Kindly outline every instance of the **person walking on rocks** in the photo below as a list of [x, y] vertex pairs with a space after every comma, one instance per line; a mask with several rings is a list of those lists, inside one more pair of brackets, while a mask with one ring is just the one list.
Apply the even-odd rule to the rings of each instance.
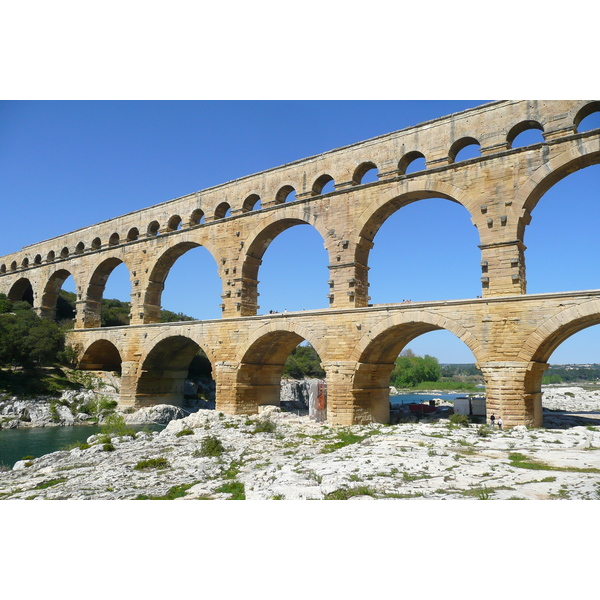
[[495, 416], [493, 413], [490, 418], [491, 427], [493, 430], [495, 423]]
[[499, 417], [497, 423], [498, 423], [498, 427], [501, 431], [502, 427], [502, 419], [503, 418]]

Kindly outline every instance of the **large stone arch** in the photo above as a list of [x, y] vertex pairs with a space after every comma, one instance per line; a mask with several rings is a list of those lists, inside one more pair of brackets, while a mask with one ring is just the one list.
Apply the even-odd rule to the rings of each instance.
[[425, 311], [419, 311], [411, 313], [393, 315], [366, 333], [356, 345], [350, 356], [356, 365], [352, 378], [352, 398], [355, 420], [365, 422], [373, 421], [385, 423], [389, 422], [389, 387], [390, 377], [396, 359], [404, 347], [414, 339], [426, 333], [443, 329], [451, 332], [467, 345], [477, 359], [483, 352], [481, 343], [459, 323], [440, 315]]
[[356, 245], [357, 253], [357, 259], [367, 266], [369, 250], [373, 247], [373, 240], [376, 234], [385, 221], [394, 213], [407, 205], [417, 201], [432, 198], [443, 198], [461, 205], [469, 212], [473, 224], [477, 227], [478, 223], [472, 201], [464, 190], [450, 184], [439, 182], [432, 179], [425, 182], [412, 180], [402, 181], [378, 195], [372, 203], [357, 217], [350, 241]]
[[35, 303], [35, 296], [32, 283], [29, 278], [21, 277], [12, 284], [9, 289], [7, 294], [7, 298], [12, 301], [23, 301], [27, 302], [33, 307]]
[[600, 300], [596, 299], [583, 304], [566, 308], [562, 311], [548, 319], [527, 337], [518, 355], [518, 359], [527, 362], [546, 363], [554, 351], [571, 336], [591, 326], [600, 324]]
[[[374, 196], [373, 200], [354, 221], [354, 229], [350, 232], [348, 243], [352, 258], [352, 272], [343, 276], [354, 280], [353, 287], [356, 291], [356, 306], [366, 306], [368, 302], [368, 287], [369, 256], [374, 244], [375, 236], [381, 227], [388, 218], [403, 207], [418, 201], [433, 198], [442, 198], [462, 206], [467, 210], [473, 225], [478, 226], [478, 222], [473, 201], [464, 190], [450, 184], [437, 182], [433, 179], [420, 182], [410, 179], [397, 183]], [[479, 238], [481, 239], [481, 233], [478, 227]]]
[[566, 308], [548, 319], [527, 336], [515, 361], [508, 362], [496, 361], [480, 364], [486, 380], [486, 393], [488, 405], [496, 413], [503, 414], [504, 421], [510, 426], [523, 423], [537, 427], [543, 425], [542, 394], [542, 376], [548, 366], [547, 362], [556, 348], [573, 335], [591, 326], [600, 324], [600, 300], [597, 299]]
[[94, 264], [90, 265], [88, 271], [90, 276], [84, 287], [84, 296], [81, 302], [83, 305], [83, 314], [81, 320], [78, 312], [78, 322], [82, 322], [84, 328], [95, 328], [101, 326], [101, 315], [102, 301], [107, 282], [114, 269], [124, 263], [129, 273], [130, 283], [132, 278], [132, 267], [127, 258], [122, 252], [114, 254], [102, 254]]
[[327, 232], [323, 230], [322, 222], [315, 214], [308, 211], [302, 206], [293, 206], [280, 211], [271, 213], [266, 219], [261, 220], [260, 224], [247, 237], [241, 270], [241, 276], [242, 280], [240, 316], [253, 316], [257, 314], [258, 306], [258, 275], [263, 256], [272, 241], [284, 231], [294, 226], [306, 224], [312, 226], [321, 236], [331, 264], [331, 254], [326, 244]]
[[483, 345], [475, 336], [459, 323], [444, 316], [424, 310], [396, 314], [388, 317], [364, 335], [356, 345], [349, 358], [358, 362], [369, 362], [374, 358], [378, 360], [395, 360], [403, 347], [419, 336], [432, 331], [444, 329], [448, 331], [465, 343], [477, 359], [483, 358]]
[[152, 341], [152, 345], [140, 359], [139, 364], [139, 369], [134, 393], [136, 406], [148, 406], [156, 404], [169, 404], [182, 407], [184, 398], [184, 386], [190, 363], [201, 348], [208, 357], [214, 372], [215, 360], [210, 344], [198, 340], [184, 328], [177, 328], [162, 334]]
[[303, 341], [308, 341], [314, 348], [324, 363], [326, 358], [323, 353], [325, 349], [318, 335], [304, 327], [289, 321], [270, 323], [260, 328], [251, 335], [238, 356], [236, 370], [233, 405], [237, 414], [253, 414], [257, 412], [260, 405], [280, 405], [280, 383], [284, 365], [292, 350]]
[[81, 350], [79, 361], [79, 369], [84, 370], [97, 370], [121, 372], [122, 357], [118, 347], [118, 340], [108, 337], [104, 337], [94, 340]]
[[75, 275], [70, 271], [63, 268], [59, 268], [52, 273], [48, 278], [42, 292], [40, 307], [40, 312], [41, 316], [52, 319], [55, 318], [59, 294], [65, 282], [69, 277]]
[[521, 209], [517, 224], [517, 236], [519, 240], [523, 240], [526, 226], [531, 222], [531, 213], [544, 194], [555, 184], [572, 173], [589, 166], [600, 163], [600, 137], [580, 138], [566, 150], [555, 156], [538, 167], [520, 187], [516, 194], [514, 204]]
[[167, 277], [172, 267], [178, 259], [193, 248], [204, 247], [214, 260], [218, 272], [217, 253], [211, 243], [199, 238], [196, 232], [191, 232], [186, 235], [175, 238], [172, 244], [157, 256], [153, 264], [150, 268], [146, 286], [143, 292], [143, 323], [156, 323], [160, 321], [161, 299]]

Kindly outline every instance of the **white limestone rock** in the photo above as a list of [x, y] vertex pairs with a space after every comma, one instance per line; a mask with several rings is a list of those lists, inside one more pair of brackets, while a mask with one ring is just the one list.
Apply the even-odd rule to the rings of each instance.
[[185, 413], [181, 408], [170, 405], [163, 404], [149, 407], [144, 407], [139, 409], [135, 412], [130, 414], [124, 414], [124, 419], [127, 424], [166, 424], [174, 420], [185, 418]]

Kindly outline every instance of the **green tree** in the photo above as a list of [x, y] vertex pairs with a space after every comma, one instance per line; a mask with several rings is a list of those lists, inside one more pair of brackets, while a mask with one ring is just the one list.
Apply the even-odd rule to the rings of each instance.
[[160, 314], [160, 322], [165, 323], [185, 321], [191, 321], [195, 319], [184, 314], [180, 312], [176, 313], [168, 310], [161, 309]]
[[318, 354], [311, 345], [298, 345], [292, 352], [286, 361], [283, 371], [283, 376], [296, 379], [311, 378], [321, 378], [325, 377], [325, 372], [321, 367], [321, 363]]
[[12, 302], [4, 294], [0, 294], [0, 365], [6, 365], [27, 367], [48, 365], [56, 361], [57, 355], [64, 350], [65, 344], [64, 333], [56, 323], [39, 317], [27, 302], [18, 301]]
[[413, 387], [422, 382], [435, 382], [440, 380], [441, 376], [441, 368], [437, 359], [429, 355], [422, 357], [417, 356], [409, 349], [400, 355], [395, 362], [395, 366], [392, 372], [390, 380], [391, 385], [398, 387]]

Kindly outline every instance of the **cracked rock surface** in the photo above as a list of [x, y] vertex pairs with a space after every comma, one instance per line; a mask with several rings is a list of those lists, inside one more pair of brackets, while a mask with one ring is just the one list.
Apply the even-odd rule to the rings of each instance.
[[185, 418], [171, 421], [161, 433], [144, 433], [107, 440], [97, 435], [88, 439], [89, 446], [61, 451], [28, 461], [18, 461], [12, 470], [0, 472], [0, 499], [239, 499], [258, 500], [281, 499], [456, 499], [600, 499], [600, 420], [572, 424], [573, 413], [579, 415], [600, 407], [600, 395], [581, 394], [583, 405], [564, 392], [578, 388], [564, 388], [554, 400], [552, 412], [546, 412], [545, 428], [498, 430], [479, 425], [458, 426], [445, 419], [388, 425], [377, 424], [335, 428], [274, 408], [254, 416], [228, 416], [213, 410], [201, 410]]

